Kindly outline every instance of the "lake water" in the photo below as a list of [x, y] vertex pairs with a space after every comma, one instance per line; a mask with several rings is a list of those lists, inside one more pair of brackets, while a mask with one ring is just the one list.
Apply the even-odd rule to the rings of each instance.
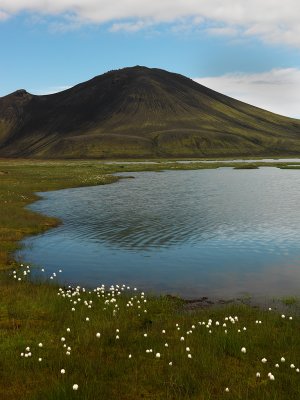
[[53, 192], [42, 193], [43, 199], [31, 205], [30, 209], [62, 219], [63, 224], [45, 233], [25, 240], [25, 247], [17, 253], [20, 259], [47, 268], [48, 273], [63, 269], [62, 280], [69, 283], [94, 286], [100, 283], [110, 284], [125, 283], [156, 293], [170, 293], [192, 298], [203, 296], [226, 298], [246, 295], [267, 296], [299, 295], [300, 285], [300, 170], [282, 170], [268, 167], [255, 170], [234, 170], [230, 168], [211, 170], [151, 172], [130, 173], [136, 179], [123, 179], [116, 183], [104, 186], [70, 189]]
[[[203, 160], [199, 159], [193, 160], [194, 159], [186, 160], [178, 160], [174, 159], [173, 161], [164, 161], [165, 164], [172, 163], [186, 164], [191, 163], [214, 163], [218, 162], [225, 163], [253, 163], [258, 162], [267, 164], [276, 162], [277, 163], [293, 163], [300, 164], [300, 158], [266, 158], [264, 159], [229, 159], [225, 160], [219, 159]], [[121, 161], [105, 161], [100, 163], [109, 164], [159, 164], [159, 161], [150, 161], [152, 160], [144, 161], [128, 161], [125, 160]]]

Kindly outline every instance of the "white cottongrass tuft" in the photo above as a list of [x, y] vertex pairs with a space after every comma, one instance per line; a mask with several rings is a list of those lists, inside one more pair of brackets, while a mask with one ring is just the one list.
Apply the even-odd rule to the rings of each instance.
[[242, 353], [246, 353], [246, 348], [244, 347], [242, 347], [241, 350]]
[[74, 384], [73, 386], [73, 390], [76, 391], [77, 391], [79, 387], [78, 384]]

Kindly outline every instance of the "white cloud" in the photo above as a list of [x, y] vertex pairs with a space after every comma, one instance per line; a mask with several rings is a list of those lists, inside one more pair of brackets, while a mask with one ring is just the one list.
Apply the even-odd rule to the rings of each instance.
[[1, 8], [0, 10], [0, 21], [3, 21], [9, 18], [9, 15], [5, 12], [1, 11]]
[[125, 31], [128, 32], [135, 32], [145, 28], [147, 28], [152, 25], [153, 25], [153, 22], [148, 21], [136, 20], [138, 21], [130, 22], [123, 22], [113, 23], [110, 29], [111, 32]]
[[207, 32], [212, 35], [223, 36], [235, 36], [238, 34], [238, 30], [236, 28], [227, 26], [228, 27], [215, 27], [207, 28], [206, 31]]
[[300, 69], [292, 68], [274, 69], [270, 71], [261, 73], [247, 74], [243, 73], [227, 74], [215, 77], [211, 77], [195, 78], [194, 80], [203, 85], [234, 98], [278, 114], [296, 118], [300, 118]]
[[155, 24], [165, 22], [181, 25], [184, 19], [191, 20], [196, 25], [204, 21], [209, 33], [224, 35], [254, 36], [271, 43], [283, 43], [300, 47], [300, 4], [299, 0], [199, 0], [114, 0], [0, 0], [0, 18], [8, 15], [12, 16], [21, 12], [61, 17], [68, 24], [80, 26], [84, 23], [112, 23], [112, 30], [129, 30], [133, 31], [144, 28], [148, 23]]
[[56, 86], [50, 87], [43, 89], [35, 89], [29, 90], [30, 93], [37, 95], [47, 95], [63, 91], [68, 89], [72, 87], [73, 86], [62, 85], [60, 86]]

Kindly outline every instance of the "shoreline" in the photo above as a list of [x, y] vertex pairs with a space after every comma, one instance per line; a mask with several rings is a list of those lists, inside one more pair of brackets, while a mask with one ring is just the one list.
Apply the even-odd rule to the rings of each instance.
[[[76, 397], [88, 400], [103, 398], [107, 400], [135, 400], [143, 398], [161, 400], [202, 399], [206, 398], [229, 399], [250, 398], [254, 400], [281, 398], [299, 399], [300, 348], [299, 329], [300, 319], [290, 308], [284, 317], [278, 312], [233, 303], [184, 311], [184, 300], [156, 296], [147, 298], [139, 292], [126, 292], [121, 296], [115, 296], [118, 300], [117, 316], [114, 312], [116, 302], [112, 303], [112, 292], [77, 291], [76, 299], [69, 288], [59, 290], [54, 281], [30, 283], [19, 265], [17, 273], [22, 280], [12, 279], [12, 271], [3, 271], [4, 266], [12, 268], [18, 265], [7, 255], [13, 253], [22, 238], [50, 229], [58, 222], [54, 219], [38, 214], [23, 208], [38, 199], [34, 193], [71, 187], [89, 186], [117, 181], [109, 172], [132, 172], [132, 168], [115, 171], [108, 167], [70, 163], [29, 164], [1, 163], [0, 170], [5, 169], [8, 173], [0, 176], [0, 198], [4, 206], [0, 210], [0, 265], [2, 272], [0, 276], [0, 347], [1, 355], [0, 398], [7, 400], [25, 399], [69, 400]], [[278, 369], [273, 366], [284, 356], [287, 362]], [[267, 375], [271, 370], [276, 380], [272, 383]], [[78, 392], [75, 396], [72, 387], [76, 383], [79, 387]], [[269, 361], [265, 364], [261, 363], [264, 356]], [[194, 307], [199, 299], [195, 299], [196, 303], [186, 302]], [[296, 369], [288, 367], [292, 362]], [[230, 394], [224, 391], [229, 386]], [[259, 370], [261, 378], [256, 375]]]

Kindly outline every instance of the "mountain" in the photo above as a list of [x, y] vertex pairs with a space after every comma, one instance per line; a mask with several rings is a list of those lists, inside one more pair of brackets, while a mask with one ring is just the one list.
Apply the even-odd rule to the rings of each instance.
[[205, 87], [184, 76], [158, 69], [137, 66], [109, 72], [56, 94], [39, 96], [20, 90], [0, 98], [0, 157], [67, 158], [168, 157], [255, 156], [300, 155], [300, 121], [271, 113], [228, 97]]

